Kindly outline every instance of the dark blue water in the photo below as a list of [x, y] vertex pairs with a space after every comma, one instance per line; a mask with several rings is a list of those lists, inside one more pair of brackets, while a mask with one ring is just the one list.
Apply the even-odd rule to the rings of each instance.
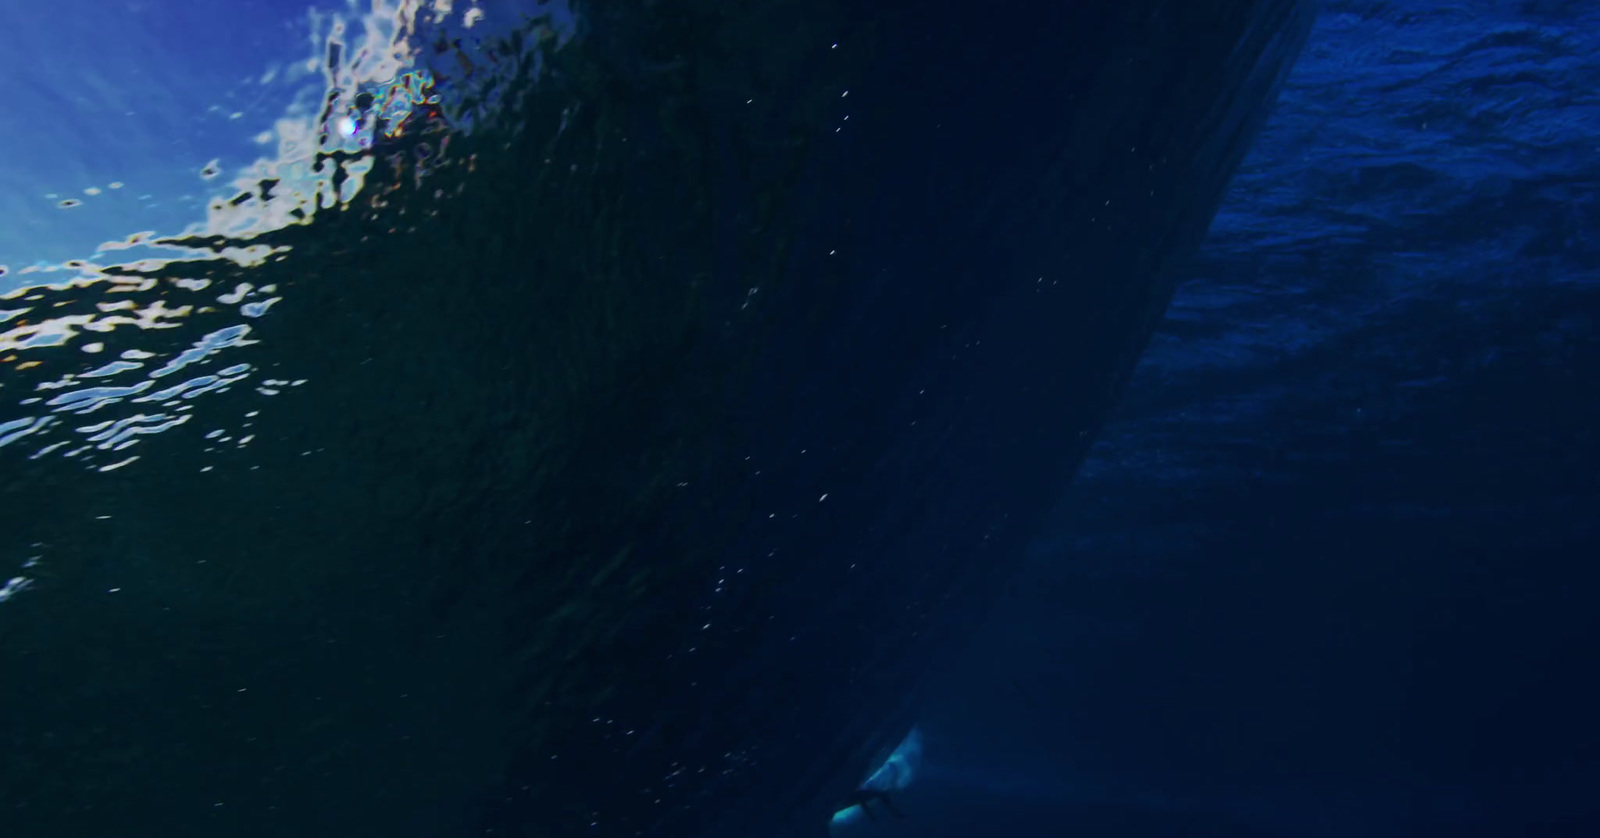
[[928, 727], [929, 820], [899, 835], [1431, 836], [1592, 835], [1599, 828], [1600, 732], [1593, 661], [1600, 635], [1600, 549], [1600, 104], [1600, 8], [1591, 3], [1336, 3], [1327, 4], [1267, 129], [1240, 174], [1120, 407], [985, 635], [957, 662]]
[[5, 151], [0, 291], [0, 580], [0, 824], [17, 836], [810, 836], [834, 832], [867, 835], [1584, 835], [1597, 740], [1587, 716], [1594, 466], [1597, 113], [1596, 12], [1589, 4], [1485, 3], [1432, 7], [1283, 0], [1137, 0], [1119, 4], [573, 3], [437, 2], [308, 9], [300, 3], [5, 11], [21, 86]]

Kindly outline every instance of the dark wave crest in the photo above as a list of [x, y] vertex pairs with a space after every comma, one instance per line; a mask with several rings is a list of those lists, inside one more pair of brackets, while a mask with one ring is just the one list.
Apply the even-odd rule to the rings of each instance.
[[[4, 604], [5, 694], [31, 722], [7, 735], [6, 811], [43, 834], [258, 835], [787, 835], [819, 830], [874, 752], [901, 734], [922, 669], [988, 599], [1108, 412], [1303, 37], [1310, 11], [1299, 2], [1143, 2], [1123, 10], [1015, 2], [991, 9], [778, 1], [738, 5], [708, 2], [579, 5], [568, 41], [545, 19], [475, 53], [442, 45], [458, 74], [405, 88], [422, 99], [404, 120], [359, 125], [376, 102], [344, 89], [324, 108], [326, 193], [303, 222], [242, 238], [191, 236], [173, 244], [216, 254], [257, 246], [262, 259], [183, 261], [103, 272], [194, 307], [162, 349], [180, 354], [212, 332], [195, 282], [276, 297], [235, 355], [273, 396], [239, 386], [213, 394], [208, 411], [249, 421], [247, 446], [162, 434], [146, 443], [160, 458], [89, 479], [39, 458], [5, 471], [0, 527], [46, 554], [33, 590]], [[330, 166], [362, 180], [350, 200]]]

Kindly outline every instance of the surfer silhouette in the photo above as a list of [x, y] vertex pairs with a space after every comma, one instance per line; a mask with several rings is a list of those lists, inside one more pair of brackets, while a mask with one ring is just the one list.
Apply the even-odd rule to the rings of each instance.
[[895, 748], [886, 754], [881, 753], [871, 764], [876, 765], [870, 772], [842, 802], [828, 823], [827, 832], [831, 835], [848, 834], [846, 830], [858, 819], [877, 820], [879, 811], [886, 811], [895, 818], [907, 817], [890, 796], [909, 787], [921, 761], [922, 751], [922, 735], [914, 725]]
[[865, 816], [872, 820], [876, 818], [873, 808], [872, 803], [877, 802], [894, 817], [901, 818], [905, 817], [904, 813], [895, 806], [891, 800], [887, 791], [867, 788], [857, 788], [849, 797], [846, 802], [846, 808], [853, 806], [859, 807]]

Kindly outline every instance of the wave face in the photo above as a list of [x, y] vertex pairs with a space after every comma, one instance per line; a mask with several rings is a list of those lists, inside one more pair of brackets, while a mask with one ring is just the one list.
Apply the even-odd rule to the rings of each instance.
[[[815, 833], [907, 719], [922, 672], [988, 601], [1109, 411], [1301, 42], [1312, 11], [1295, 0], [1148, 0], [1091, 10], [1012, 0], [988, 8], [779, 0], [743, 4], [383, 2], [294, 19], [246, 3], [228, 12], [133, 5], [77, 15], [68, 2], [19, 24], [19, 69], [38, 131], [5, 160], [17, 224], [1, 238], [0, 563], [0, 706], [22, 723], [1, 732], [0, 811], [21, 835], [777, 836]], [[64, 42], [87, 48], [65, 73], [44, 48]]]

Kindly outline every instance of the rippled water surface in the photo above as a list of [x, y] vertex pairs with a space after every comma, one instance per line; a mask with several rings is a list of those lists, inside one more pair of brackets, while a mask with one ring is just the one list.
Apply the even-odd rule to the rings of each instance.
[[[275, 376], [244, 359], [262, 331], [258, 325], [294, 280], [260, 268], [289, 255], [282, 231], [311, 223], [317, 214], [380, 205], [409, 176], [413, 193], [432, 170], [458, 162], [449, 156], [449, 140], [496, 110], [493, 89], [513, 79], [512, 61], [532, 58], [503, 40], [512, 33], [559, 48], [561, 12], [541, 9], [545, 22], [527, 26], [528, 11], [405, 1], [332, 11], [311, 9], [299, 19], [253, 4], [226, 11], [118, 9], [114, 21], [98, 20], [88, 9], [69, 27], [35, 12], [25, 43], [82, 43], [83, 55], [66, 63], [26, 51], [9, 59], [28, 80], [21, 112], [39, 127], [8, 139], [9, 223], [0, 242], [0, 287], [5, 289], [0, 346], [11, 405], [0, 425], [0, 445], [29, 449], [30, 458], [61, 456], [104, 471], [138, 461], [144, 436], [183, 427], [218, 446], [247, 446], [256, 413], [210, 406], [201, 396], [235, 387], [268, 397], [306, 380]], [[248, 50], [195, 49], [197, 32], [231, 42], [244, 32]], [[366, 178], [381, 154], [392, 182], [367, 187]]]

